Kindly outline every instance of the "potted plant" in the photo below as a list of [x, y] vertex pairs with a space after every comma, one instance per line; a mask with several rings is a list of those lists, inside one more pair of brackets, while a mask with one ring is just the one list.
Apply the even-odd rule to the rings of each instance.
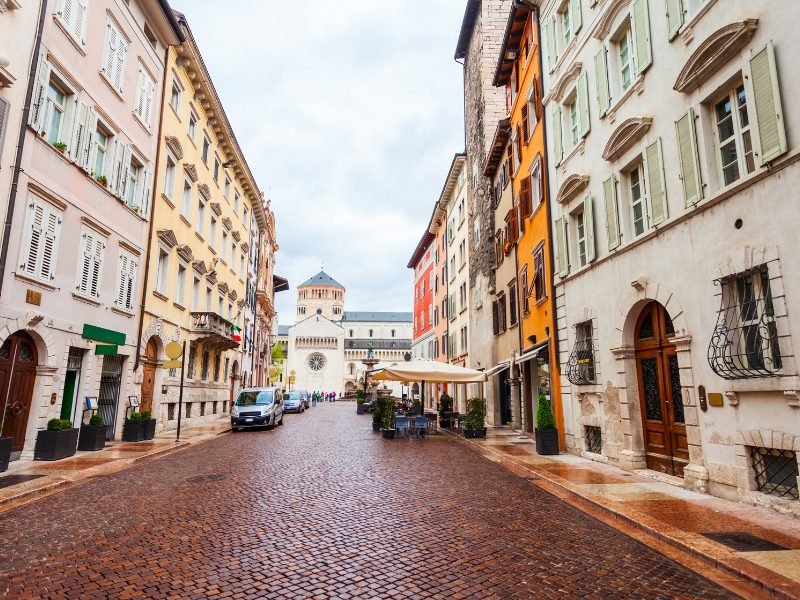
[[372, 424], [373, 432], [380, 432], [383, 422], [383, 416], [381, 402], [379, 401], [373, 409], [372, 416]]
[[383, 398], [379, 400], [379, 410], [381, 417], [382, 435], [384, 439], [394, 439], [396, 431], [394, 421], [394, 400], [391, 398]]
[[421, 401], [418, 399], [414, 399], [412, 403], [412, 412], [411, 414], [415, 416], [417, 415], [421, 415], [422, 414], [420, 410], [421, 405]]
[[464, 438], [484, 438], [486, 435], [486, 428], [484, 425], [484, 420], [486, 404], [484, 399], [480, 398], [473, 398], [467, 401], [467, 412], [464, 424]]
[[559, 450], [558, 431], [555, 425], [555, 421], [549, 401], [544, 394], [540, 394], [538, 398], [538, 404], [536, 418], [537, 426], [535, 431], [536, 447], [537, 453], [541, 455], [555, 455], [559, 454]]
[[85, 451], [95, 451], [104, 449], [106, 438], [106, 428], [102, 418], [99, 414], [95, 413], [90, 418], [88, 424], [84, 423], [81, 425], [78, 446], [78, 450]]
[[151, 411], [142, 411], [141, 415], [142, 421], [144, 425], [144, 440], [150, 440], [154, 439], [155, 434], [156, 430], [156, 419], [151, 418]]
[[357, 414], [364, 414], [365, 410], [365, 399], [364, 394], [362, 390], [358, 390], [357, 395]]
[[52, 144], [54, 148], [63, 154], [65, 152], [67, 148], [67, 144], [65, 142], [61, 141], [57, 141]]
[[96, 178], [97, 182], [105, 187], [107, 187], [107, 183], [108, 183], [107, 179], [105, 175], [101, 175]]
[[442, 393], [439, 404], [439, 422], [440, 427], [449, 427], [452, 416], [453, 400], [447, 393]]
[[129, 442], [136, 442], [144, 440], [145, 424], [142, 419], [142, 414], [138, 412], [132, 412], [125, 420], [122, 439]]
[[47, 429], [38, 431], [34, 452], [34, 460], [40, 460], [49, 461], [62, 459], [74, 455], [77, 449], [79, 429], [73, 427], [72, 420], [52, 419], [47, 423]]
[[[0, 437], [0, 472], [3, 472], [7, 470], [10, 461], [10, 457], [12, 446], [13, 438], [9, 437]], [[2, 424], [0, 421], [0, 427]]]

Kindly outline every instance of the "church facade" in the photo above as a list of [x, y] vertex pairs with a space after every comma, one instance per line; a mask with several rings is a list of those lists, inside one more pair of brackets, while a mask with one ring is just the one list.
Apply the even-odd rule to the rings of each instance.
[[[287, 383], [293, 375], [292, 388], [336, 393], [353, 392], [363, 387], [365, 365], [363, 361], [370, 351], [378, 363], [372, 368], [377, 369], [405, 359], [411, 350], [413, 317], [411, 312], [373, 312], [345, 311], [345, 287], [322, 271], [297, 287], [296, 323], [287, 329], [287, 361], [284, 378]], [[386, 382], [393, 394], [399, 396], [402, 392], [400, 383]]]

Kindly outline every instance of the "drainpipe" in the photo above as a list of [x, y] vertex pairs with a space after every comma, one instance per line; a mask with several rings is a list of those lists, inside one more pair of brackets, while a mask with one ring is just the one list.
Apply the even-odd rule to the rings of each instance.
[[165, 98], [170, 46], [165, 49], [164, 75], [162, 83], [161, 108], [157, 133], [157, 145], [154, 166], [153, 183], [151, 195], [150, 218], [149, 217], [147, 244], [145, 255], [145, 265], [141, 295], [140, 312], [139, 317], [136, 349], [133, 369], [134, 373], [138, 369], [140, 362], [140, 350], [142, 341], [143, 325], [145, 314], [146, 296], [149, 277], [152, 242], [154, 227], [155, 206], [158, 186], [157, 168], [160, 164], [162, 130], [165, 108]]
[[17, 148], [7, 209], [3, 230], [2, 248], [0, 250], [0, 295], [1, 295], [5, 276], [10, 234], [12, 226], [18, 188], [24, 144], [36, 75], [45, 19], [47, 12], [48, 0], [42, 0], [34, 45], [29, 69], [28, 82], [18, 137]]

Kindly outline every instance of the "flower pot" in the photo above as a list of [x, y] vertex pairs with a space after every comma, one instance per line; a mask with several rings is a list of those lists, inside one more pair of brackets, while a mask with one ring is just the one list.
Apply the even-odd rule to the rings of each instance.
[[7, 470], [10, 460], [10, 455], [12, 446], [13, 438], [9, 437], [0, 437], [0, 472], [3, 472]]
[[384, 439], [395, 439], [395, 435], [396, 431], [395, 429], [383, 429], [382, 431], [382, 435]]
[[357, 414], [359, 414], [360, 415], [366, 413], [365, 406], [362, 402], [361, 404], [357, 404]]
[[145, 428], [145, 422], [141, 420], [135, 420], [125, 419], [122, 440], [129, 442], [136, 442], [144, 440]]
[[144, 440], [153, 440], [156, 432], [156, 419], [148, 419], [143, 421], [144, 425]]
[[537, 429], [535, 430], [536, 450], [537, 454], [542, 455], [555, 455], [559, 454], [558, 430], [554, 428], [552, 429]]
[[487, 429], [485, 428], [481, 428], [479, 429], [463, 429], [465, 439], [466, 438], [485, 438]]
[[372, 425], [373, 432], [379, 432], [381, 429], [381, 425], [382, 424], [373, 422]]
[[80, 430], [76, 428], [63, 430], [54, 431], [46, 430], [39, 430], [34, 451], [34, 460], [52, 461], [69, 457], [75, 454]]
[[96, 426], [83, 424], [80, 429], [78, 445], [78, 450], [85, 451], [97, 451], [104, 449], [106, 438], [106, 426], [102, 425]]

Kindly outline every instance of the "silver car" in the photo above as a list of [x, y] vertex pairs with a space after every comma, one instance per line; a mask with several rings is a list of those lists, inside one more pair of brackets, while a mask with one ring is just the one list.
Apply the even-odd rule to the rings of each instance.
[[306, 390], [296, 390], [300, 393], [303, 394], [304, 400], [305, 408], [311, 408], [311, 397], [310, 393]]
[[276, 425], [282, 425], [284, 412], [283, 398], [281, 390], [277, 388], [271, 387], [269, 388], [248, 388], [241, 391], [232, 407], [230, 418], [232, 431], [236, 432], [242, 428], [261, 427], [265, 426], [272, 428]]

